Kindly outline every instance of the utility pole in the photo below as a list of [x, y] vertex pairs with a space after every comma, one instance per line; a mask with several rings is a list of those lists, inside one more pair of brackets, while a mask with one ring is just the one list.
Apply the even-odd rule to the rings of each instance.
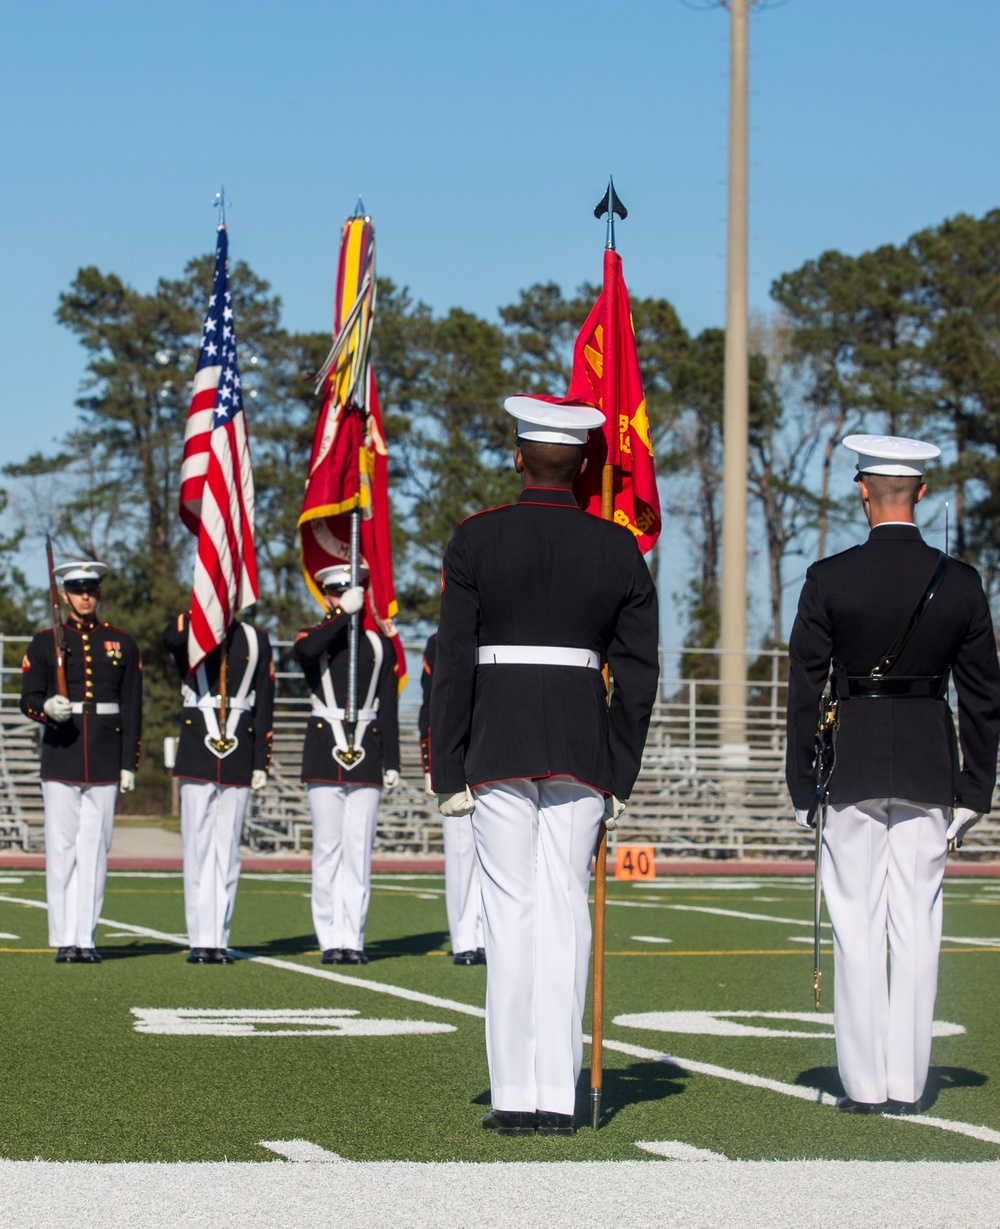
[[731, 22], [728, 203], [727, 290], [724, 366], [722, 570], [721, 580], [720, 677], [720, 739], [734, 765], [747, 760], [746, 688], [748, 401], [747, 284], [748, 178], [747, 128], [748, 92], [748, 16], [751, 0], [726, 0]]
[[702, 8], [721, 7], [730, 12], [730, 31], [727, 289], [724, 372], [723, 437], [723, 494], [719, 688], [720, 710], [720, 739], [725, 761], [737, 768], [748, 763], [747, 708], [747, 532], [748, 448], [748, 323], [747, 319], [748, 241], [748, 20], [751, 9], [769, 7], [769, 0], [703, 0]]

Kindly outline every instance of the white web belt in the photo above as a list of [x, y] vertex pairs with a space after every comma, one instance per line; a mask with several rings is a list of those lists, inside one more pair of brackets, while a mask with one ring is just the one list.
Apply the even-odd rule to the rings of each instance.
[[592, 650], [570, 647], [529, 645], [482, 645], [477, 649], [477, 665], [499, 664], [556, 665], [601, 669], [600, 656]]
[[81, 701], [71, 702], [71, 710], [73, 714], [82, 714], [111, 715], [120, 713], [120, 705], [116, 702], [100, 702], [96, 703]]
[[[331, 678], [329, 657], [327, 655], [320, 674], [322, 698], [311, 692], [312, 714], [328, 722], [332, 730], [336, 749], [342, 752], [349, 750], [343, 723], [346, 717], [346, 710], [337, 705]], [[364, 705], [358, 708], [356, 729], [354, 739], [356, 747], [361, 747], [368, 726], [378, 715], [378, 701], [376, 697], [383, 659], [383, 646], [380, 636], [368, 629], [365, 633], [372, 648], [373, 658], [372, 672]], [[347, 766], [338, 760], [342, 767]]]
[[[256, 632], [251, 634], [242, 624], [240, 628], [247, 642], [247, 664], [238, 688], [233, 696], [227, 698], [226, 738], [234, 745], [236, 731], [241, 713], [252, 710], [255, 700], [255, 692], [250, 690], [256, 671], [259, 654], [259, 646]], [[203, 712], [208, 740], [220, 741], [218, 714], [222, 697], [210, 693], [204, 661], [195, 673], [197, 692], [186, 683], [182, 687], [183, 704], [185, 708], [196, 708]], [[210, 750], [221, 759], [223, 755], [211, 746], [211, 742], [207, 741]]]

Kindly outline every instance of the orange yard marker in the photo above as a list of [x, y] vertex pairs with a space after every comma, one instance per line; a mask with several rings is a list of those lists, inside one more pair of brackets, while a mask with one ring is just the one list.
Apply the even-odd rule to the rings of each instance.
[[654, 846], [618, 846], [615, 867], [615, 880], [654, 880], [656, 876]]

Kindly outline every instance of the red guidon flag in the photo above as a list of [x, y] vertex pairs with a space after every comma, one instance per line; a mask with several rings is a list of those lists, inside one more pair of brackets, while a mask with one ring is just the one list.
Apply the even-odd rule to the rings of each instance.
[[318, 571], [333, 564], [350, 563], [350, 520], [354, 508], [360, 511], [360, 557], [371, 573], [362, 625], [391, 639], [396, 652], [395, 672], [402, 688], [406, 679], [405, 653], [393, 620], [399, 606], [395, 597], [391, 552], [388, 488], [388, 457], [375, 381], [369, 355], [374, 306], [374, 233], [370, 218], [352, 217], [344, 224], [340, 251], [334, 325], [334, 345], [319, 376], [324, 395], [313, 443], [303, 504], [298, 526], [305, 579], [316, 601], [326, 609], [322, 588], [315, 580]]
[[[643, 554], [654, 546], [661, 529], [661, 516], [651, 439], [628, 294], [618, 253], [609, 249], [605, 253], [605, 285], [575, 342], [572, 373], [566, 397], [559, 400], [568, 404], [584, 402], [604, 410], [607, 418], [603, 429], [592, 431], [586, 446], [587, 469], [576, 484], [575, 493], [584, 510], [598, 517], [602, 516], [602, 471], [606, 462], [614, 468], [614, 520], [632, 531]], [[616, 339], [617, 396], [609, 396], [605, 347], [608, 337]], [[616, 319], [608, 319], [608, 302], [616, 299]], [[613, 278], [616, 294], [609, 294], [609, 283]], [[616, 421], [607, 410], [617, 405]]]
[[185, 430], [179, 508], [181, 520], [197, 538], [188, 651], [189, 668], [193, 672], [211, 650], [222, 642], [236, 614], [257, 601], [258, 585], [254, 543], [254, 488], [238, 366], [231, 294], [229, 290], [227, 260], [227, 230], [219, 225], [212, 292], [205, 320], [191, 403]]

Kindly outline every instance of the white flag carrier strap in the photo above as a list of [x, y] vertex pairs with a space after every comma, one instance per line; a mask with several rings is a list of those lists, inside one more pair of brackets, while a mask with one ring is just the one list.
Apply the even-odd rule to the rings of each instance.
[[[242, 623], [240, 628], [247, 642], [247, 661], [245, 670], [236, 693], [227, 699], [228, 711], [226, 723], [226, 737], [235, 743], [235, 736], [241, 713], [252, 711], [256, 698], [255, 691], [251, 690], [259, 658], [259, 645], [256, 632], [252, 633]], [[186, 683], [182, 685], [184, 707], [196, 707], [203, 713], [207, 734], [206, 744], [219, 758], [223, 758], [210, 744], [210, 740], [219, 741], [220, 731], [217, 713], [219, 706], [218, 697], [210, 692], [204, 661], [195, 672], [197, 691]]]
[[[343, 722], [347, 710], [337, 705], [331, 678], [329, 657], [324, 660], [320, 675], [322, 698], [311, 692], [312, 714], [327, 721], [332, 729], [336, 749], [344, 752], [349, 750]], [[355, 735], [355, 747], [361, 747], [369, 724], [377, 717], [378, 706], [377, 692], [384, 654], [381, 636], [368, 629], [365, 634], [371, 646], [373, 654], [372, 672], [364, 705], [358, 709], [358, 719]]]

